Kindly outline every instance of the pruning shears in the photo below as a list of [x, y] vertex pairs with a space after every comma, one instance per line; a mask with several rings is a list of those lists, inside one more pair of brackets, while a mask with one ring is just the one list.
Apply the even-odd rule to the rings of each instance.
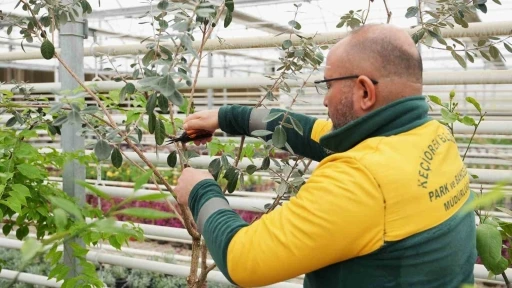
[[188, 130], [190, 131], [185, 131], [178, 137], [170, 137], [170, 140], [167, 141], [167, 144], [171, 144], [179, 142], [183, 143], [187, 143], [193, 141], [204, 139], [208, 138], [213, 136], [213, 135], [210, 131], [204, 130]]

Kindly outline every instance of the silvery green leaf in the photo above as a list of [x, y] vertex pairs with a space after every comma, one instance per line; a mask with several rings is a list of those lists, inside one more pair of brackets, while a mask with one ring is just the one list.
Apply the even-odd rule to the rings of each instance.
[[68, 120], [70, 123], [71, 124], [80, 124], [82, 121], [81, 117], [79, 112], [75, 110], [72, 110], [68, 115]]
[[288, 189], [288, 185], [285, 181], [281, 182], [276, 191], [276, 192], [278, 196], [282, 196], [286, 193]]
[[283, 112], [273, 112], [275, 113], [271, 113], [266, 116], [262, 121], [264, 122], [268, 122], [284, 114]]
[[80, 112], [81, 109], [77, 103], [72, 103], [70, 104], [73, 110], [79, 112]]
[[88, 114], [92, 115], [98, 112], [99, 110], [100, 109], [96, 106], [88, 106], [84, 108], [81, 112], [83, 114]]
[[258, 137], [262, 137], [267, 136], [273, 133], [272, 131], [264, 130], [255, 130], [251, 132], [251, 135]]
[[158, 86], [159, 80], [160, 82], [161, 77], [157, 76], [149, 76], [151, 77], [147, 77], [143, 78], [137, 82], [142, 86], [147, 86], [151, 87]]
[[68, 115], [63, 115], [54, 120], [53, 124], [54, 126], [58, 126], [62, 125], [68, 121]]
[[63, 103], [59, 102], [58, 102], [53, 105], [52, 106], [48, 112], [48, 114], [53, 114], [59, 112], [64, 105]]
[[109, 140], [113, 140], [117, 135], [119, 131], [120, 130], [116, 129], [114, 130], [113, 130], [107, 134], [106, 138]]
[[96, 144], [94, 150], [96, 156], [101, 162], [101, 160], [105, 160], [109, 158], [112, 150], [112, 148], [107, 142], [103, 140], [99, 140]]
[[274, 132], [272, 136], [272, 142], [277, 148], [281, 148], [287, 144], [286, 142], [287, 140], [287, 136], [284, 128], [280, 125], [276, 127]]
[[301, 135], [303, 135], [303, 128], [300, 123], [299, 121], [294, 118], [290, 116], [290, 119], [295, 130]]
[[173, 94], [168, 97], [167, 97], [169, 101], [171, 101], [174, 105], [179, 106], [181, 106], [184, 102], [184, 98], [182, 94], [177, 90], [175, 90]]
[[159, 83], [158, 81], [159, 90], [164, 96], [169, 97], [175, 92], [175, 83], [171, 75], [168, 74], [160, 79]]
[[184, 32], [188, 30], [188, 23], [184, 21], [180, 22], [178, 22], [170, 26], [170, 28], [179, 32]]
[[210, 14], [216, 12], [214, 9], [208, 8], [201, 8], [196, 10], [196, 13], [198, 16], [206, 18], [210, 16]]

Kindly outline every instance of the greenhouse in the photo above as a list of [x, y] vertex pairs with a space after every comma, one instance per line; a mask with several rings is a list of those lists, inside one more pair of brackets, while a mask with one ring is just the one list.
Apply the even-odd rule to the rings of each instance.
[[512, 0], [380, 0], [358, 1], [312, 0], [1, 0], [0, 5], [0, 213], [0, 287], [388, 287], [512, 287], [512, 86], [512, 38]]

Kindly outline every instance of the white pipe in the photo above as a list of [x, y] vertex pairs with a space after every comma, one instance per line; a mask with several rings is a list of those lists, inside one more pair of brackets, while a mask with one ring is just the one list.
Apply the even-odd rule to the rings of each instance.
[[[237, 196], [243, 197], [254, 198], [267, 199], [268, 201], [272, 200], [276, 198], [276, 194], [272, 192], [258, 192], [252, 191], [248, 192], [235, 190], [235, 191], [226, 197], [234, 198]], [[470, 186], [471, 189], [480, 191], [481, 188], [483, 193], [489, 192], [496, 186], [492, 184], [485, 184], [471, 183]], [[102, 184], [112, 187], [127, 187], [128, 184], [131, 189], [134, 183], [133, 182], [129, 182], [113, 181], [103, 180]], [[150, 188], [147, 190], [155, 191], [151, 188], [157, 189], [154, 184], [146, 184], [141, 187], [144, 188]], [[503, 189], [506, 193], [512, 193], [512, 186], [504, 186]], [[60, 182], [63, 180], [61, 178], [51, 177], [50, 181], [55, 182]], [[86, 179], [87, 183], [95, 184], [97, 180], [90, 179]], [[270, 180], [271, 177], [263, 175], [262, 180]], [[166, 189], [164, 185], [159, 185], [162, 190]], [[305, 180], [309, 179], [309, 175], [304, 175]], [[105, 186], [96, 186], [101, 189]], [[134, 194], [137, 195], [138, 191]]]
[[[451, 85], [474, 84], [512, 84], [512, 70], [478, 70], [476, 71], [451, 71], [425, 72], [423, 77], [424, 85]], [[257, 77], [233, 78], [224, 78], [220, 77], [214, 78], [199, 78], [195, 89], [205, 89], [209, 88], [216, 89], [224, 89], [222, 88], [236, 89], [259, 88], [259, 87], [272, 85], [274, 81], [265, 77]], [[124, 82], [106, 81], [98, 81], [96, 82], [86, 81], [85, 84], [93, 89], [97, 92], [106, 92], [121, 89], [125, 84]], [[58, 93], [61, 89], [61, 83], [32, 83], [27, 86], [33, 88], [32, 94], [45, 93]], [[291, 87], [301, 87], [305, 79], [300, 77], [300, 80], [288, 79], [284, 81]], [[316, 75], [310, 77], [305, 87], [313, 87], [313, 81], [322, 78], [322, 75]], [[13, 93], [19, 93], [18, 89], [14, 89], [15, 85], [9, 84], [7, 85], [1, 85], [2, 89], [13, 91]], [[139, 88], [141, 87], [137, 80], [127, 80]], [[186, 90], [191, 89], [186, 85], [182, 90]]]
[[[270, 35], [265, 37], [260, 36], [243, 38], [227, 39], [220, 41], [213, 39], [208, 40], [204, 46], [204, 51], [227, 50], [232, 50], [256, 48], [274, 48], [280, 46], [284, 40], [291, 39], [294, 45], [300, 44], [300, 38], [295, 35], [284, 34], [277, 36]], [[443, 37], [448, 38], [491, 36], [509, 35], [512, 28], [512, 21], [500, 21], [502, 22], [480, 23], [470, 23], [468, 28], [457, 27], [451, 28], [441, 28], [441, 33]], [[148, 50], [145, 44], [126, 44], [122, 45], [116, 45], [89, 47], [84, 48], [84, 57], [89, 56], [96, 56], [107, 55], [111, 56], [124, 55], [132, 55], [145, 54]], [[307, 34], [300, 35], [303, 37], [313, 37], [313, 42], [324, 44], [333, 44], [337, 42], [349, 33], [341, 31], [338, 32]], [[15, 52], [0, 54], [0, 61], [28, 60], [33, 59], [43, 59], [39, 51], [30, 51], [28, 52]], [[191, 43], [194, 49], [199, 49], [202, 42], [198, 40]], [[403, 29], [411, 35], [421, 27]], [[167, 48], [174, 50], [176, 46], [171, 42], [163, 43]], [[56, 53], [60, 53], [60, 49], [56, 49]]]
[[[504, 134], [512, 135], [512, 127], [502, 127], [512, 123], [511, 116], [500, 116], [505, 118], [508, 120], [485, 120], [481, 122], [476, 134], [484, 134], [482, 133], [495, 134], [501, 132]], [[456, 132], [471, 134], [473, 133], [473, 127], [456, 122], [454, 124]], [[110, 117], [118, 124], [120, 129], [124, 129], [123, 121], [126, 121], [126, 115], [114, 114]], [[308, 114], [309, 111], [299, 112], [294, 109], [293, 111], [321, 119], [327, 119], [327, 115], [322, 115]], [[5, 124], [10, 118], [14, 117], [10, 114], [0, 115], [0, 123]], [[184, 120], [184, 114], [175, 114], [173, 118], [177, 119]], [[222, 137], [222, 139], [239, 140], [241, 137]], [[36, 131], [41, 135], [47, 135], [47, 131]], [[442, 119], [438, 116], [429, 115], [435, 120]], [[142, 120], [147, 122], [148, 118], [147, 114], [143, 116]], [[154, 136], [145, 132], [144, 136], [150, 138]], [[216, 133], [222, 133], [222, 130], [218, 129], [217, 128]], [[247, 139], [254, 142], [261, 140]], [[276, 106], [272, 107], [268, 108], [281, 108]], [[468, 110], [472, 110], [476, 111], [473, 107]], [[17, 124], [13, 128], [19, 127]], [[106, 116], [102, 117], [107, 120]]]
[[[191, 236], [188, 233], [186, 229], [182, 228], [169, 227], [163, 226], [158, 226], [149, 224], [137, 223], [133, 224], [137, 226], [144, 230], [144, 234], [148, 234], [161, 237], [168, 238], [173, 238], [183, 240], [192, 240]], [[118, 227], [122, 227], [126, 224], [129, 228], [132, 224], [131, 223], [122, 221], [116, 221], [115, 224]], [[85, 221], [89, 223], [94, 220], [88, 217]]]
[[[178, 261], [187, 262], [191, 262], [191, 257], [189, 256], [177, 255], [178, 254], [167, 255], [167, 254], [163, 252], [149, 251], [140, 249], [136, 249], [127, 247], [122, 247], [122, 250], [120, 251], [113, 247], [109, 245], [104, 245], [100, 248], [108, 251], [125, 253], [133, 255], [146, 256], [153, 256], [163, 258], [169, 258]], [[207, 259], [207, 264], [210, 265], [214, 264], [214, 261], [211, 259]]]
[[[277, 194], [273, 193], [260, 192], [246, 191], [235, 191], [228, 195], [228, 197], [235, 196], [247, 197], [268, 198], [275, 198]], [[107, 180], [102, 180], [102, 184], [107, 186], [118, 187], [128, 187], [133, 188], [134, 182], [113, 181]], [[141, 188], [148, 188], [145, 190], [155, 191], [152, 193], [157, 193], [157, 187], [153, 184], [144, 184]], [[52, 182], [62, 182], [62, 178], [58, 177], [49, 177], [48, 180]], [[264, 177], [265, 175], [261, 172], [255, 172], [253, 175], [257, 176], [261, 174], [265, 180], [270, 177]], [[85, 181], [92, 184], [96, 183], [96, 179], [85, 179]], [[160, 183], [159, 188], [166, 192], [166, 187]], [[144, 189], [136, 191], [135, 195], [138, 195], [139, 191], [144, 191]], [[105, 186], [99, 185], [96, 186], [100, 189]], [[172, 189], [176, 186], [171, 185]], [[306, 174], [305, 178], [309, 177]]]
[[[190, 268], [187, 266], [176, 264], [165, 263], [142, 259], [104, 253], [97, 251], [89, 251], [86, 256], [86, 259], [95, 263], [104, 263], [112, 265], [135, 269], [139, 269], [159, 273], [184, 277], [188, 277], [190, 273]], [[231, 284], [220, 271], [210, 271], [206, 280], [227, 284]], [[20, 249], [22, 242], [18, 240], [0, 238], [0, 247], [9, 246], [6, 248]], [[286, 282], [282, 282], [273, 285], [265, 286], [264, 287], [286, 288], [301, 287], [300, 285]], [[20, 281], [35, 284], [41, 284], [27, 281], [35, 281], [30, 278], [47, 279], [45, 276], [33, 277], [38, 275], [28, 274], [30, 275], [24, 275], [23, 281], [20, 277]], [[4, 277], [0, 274], [1, 278], [13, 277], [9, 279], [13, 279], [16, 272], [8, 274]], [[55, 281], [52, 287], [60, 287]], [[14, 244], [15, 241], [19, 243]], [[201, 270], [199, 267], [199, 274]]]
[[[475, 174], [479, 176], [479, 179], [474, 179], [473, 182], [480, 183], [494, 183], [505, 180], [512, 181], [512, 171], [502, 170], [478, 169], [473, 169], [467, 169], [471, 174]], [[206, 156], [201, 156], [190, 159], [189, 162], [192, 167], [197, 167], [206, 168], [212, 160], [220, 157], [216, 156], [212, 157]], [[154, 165], [166, 165], [166, 158], [169, 153], [160, 153], [158, 160], [155, 153], [145, 153], [145, 155]], [[135, 162], [142, 162], [135, 152], [125, 152], [126, 155]], [[239, 162], [238, 168], [245, 169], [248, 165], [253, 164], [247, 158]], [[319, 162], [313, 161], [309, 167], [307, 173], [311, 173], [317, 166]], [[253, 160], [255, 166], [260, 167], [262, 163], [263, 159], [259, 158]], [[278, 167], [271, 161], [270, 167], [274, 170]], [[304, 169], [304, 165], [299, 163], [298, 168], [300, 169]]]
[[[272, 203], [272, 199], [258, 199], [251, 197], [250, 198], [244, 197], [236, 197], [225, 195], [232, 208], [246, 211], [261, 212], [265, 212], [264, 206], [265, 204]], [[130, 196], [134, 194], [133, 189], [120, 187], [104, 186], [94, 185], [99, 189], [113, 197], [120, 197], [125, 198]], [[159, 193], [158, 191], [154, 190], [141, 190], [136, 191], [135, 195], [145, 195]], [[176, 204], [176, 202], [171, 195], [170, 197], [166, 198], [173, 204]]]
[[[94, 251], [89, 251], [86, 257], [87, 260], [102, 263], [129, 268], [146, 270], [154, 272], [179, 276], [186, 277], [189, 275], [189, 268], [186, 266], [174, 264], [164, 263], [154, 261], [101, 253]], [[41, 276], [25, 273], [21, 273], [19, 281], [35, 284], [42, 284], [51, 287], [60, 287], [60, 285], [54, 282], [49, 285], [41, 281], [49, 281], [46, 276]], [[478, 279], [488, 279], [488, 272], [482, 264], [474, 264], [474, 277]], [[208, 280], [221, 283], [230, 284], [230, 283], [221, 272], [215, 271], [211, 271], [208, 275]], [[3, 269], [0, 275], [1, 278], [14, 279], [17, 272]], [[265, 287], [281, 287], [285, 288], [290, 287], [302, 287], [301, 285], [287, 282], [283, 282]], [[508, 268], [505, 272], [510, 279], [512, 276], [512, 269]], [[6, 247], [2, 244], [6, 243], [5, 239], [0, 238], [0, 246]], [[504, 281], [501, 276], [496, 276], [495, 280]], [[3, 274], [5, 270], [7, 273]]]
[[170, 242], [175, 243], [190, 244], [190, 245], [194, 242], [191, 240], [187, 240], [171, 238], [162, 237], [151, 235], [145, 235], [145, 238], [148, 239], [153, 240]]
[[[512, 121], [490, 120], [483, 120], [480, 124], [477, 130], [477, 135], [482, 134], [493, 134], [508, 135], [512, 135]], [[474, 126], [469, 126], [456, 122], [454, 125], [454, 133], [459, 134], [472, 134], [474, 130]], [[126, 120], [126, 116], [124, 115], [115, 114], [111, 116], [115, 122], [119, 124]], [[13, 115], [0, 115], [0, 123], [6, 123], [8, 119], [10, 119]], [[183, 114], [178, 114], [173, 117], [176, 119], [183, 119], [185, 118]], [[249, 141], [254, 142], [262, 142], [257, 138], [249, 137]], [[149, 139], [155, 136], [147, 133], [143, 135]], [[240, 137], [230, 137], [226, 139], [233, 140], [240, 139]], [[217, 134], [222, 132], [219, 128], [216, 132]], [[42, 134], [46, 134], [46, 132], [38, 131]], [[147, 116], [142, 119], [147, 121]], [[124, 127], [118, 127], [121, 129]]]
[[[261, 213], [265, 211], [265, 205], [273, 202], [273, 198], [265, 199], [259, 196], [258, 193], [252, 192], [253, 195], [251, 195], [248, 197], [239, 197], [227, 195], [225, 196], [233, 209]], [[104, 186], [94, 185], [99, 189], [111, 196], [116, 197], [120, 197], [125, 198], [133, 194], [133, 189], [129, 188], [110, 186]], [[154, 194], [159, 192], [152, 190], [145, 190], [141, 189], [136, 192], [135, 195], [139, 196], [141, 195]], [[479, 185], [473, 184], [472, 189], [480, 189]], [[484, 189], [484, 193], [491, 191], [492, 187]], [[175, 204], [177, 202], [169, 197], [168, 198], [171, 203]], [[283, 200], [281, 201], [285, 202], [288, 200]], [[505, 186], [504, 190], [508, 189]], [[273, 197], [277, 196], [274, 193]], [[271, 195], [271, 193], [265, 193]]]
[[508, 70], [494, 70], [490, 73], [487, 72], [491, 70], [471, 70], [473, 71], [455, 72], [445, 72], [441, 71], [437, 72], [424, 72], [424, 78], [423, 85], [452, 85], [475, 84], [512, 84], [512, 71]]
[[[495, 134], [512, 135], [512, 121], [487, 121], [483, 120], [480, 124], [477, 130], [476, 134]], [[457, 122], [454, 125], [454, 133], [459, 133], [472, 134], [474, 130], [474, 127], [465, 125]]]
[[[246, 211], [259, 212], [263, 212], [265, 211], [264, 207], [265, 205], [273, 202], [272, 199], [264, 199], [253, 197], [237, 197], [226, 195], [226, 197], [232, 208]], [[111, 186], [93, 185], [110, 196], [117, 197], [126, 198], [132, 196], [139, 196], [159, 193], [159, 190], [150, 190], [142, 189], [138, 190], [134, 193], [132, 188], [116, 187]], [[173, 204], [177, 203], [174, 197], [170, 196], [166, 198]], [[57, 187], [62, 188], [62, 183], [59, 183]], [[90, 191], [87, 188], [86, 191]], [[160, 201], [164, 201], [163, 199]]]
[[17, 282], [22, 282], [34, 285], [41, 285], [47, 287], [61, 287], [63, 281], [56, 282], [55, 279], [48, 280], [48, 277], [39, 275], [22, 272], [14, 271], [3, 268], [0, 273], [0, 278], [11, 280], [15, 279], [16, 275], [19, 274]]
[[[512, 171], [504, 170], [478, 169], [471, 168], [467, 172], [480, 176], [478, 177], [480, 178], [471, 180], [475, 183], [494, 183], [502, 181], [508, 181], [512, 180]], [[189, 159], [190, 166], [195, 167], [206, 168], [213, 159], [221, 157], [217, 156], [200, 156]], [[143, 153], [147, 159], [155, 165], [167, 166], [166, 159], [169, 153], [159, 153], [158, 159], [156, 153]], [[247, 159], [243, 159], [239, 163], [238, 168], [245, 169], [249, 165], [253, 164], [260, 168], [263, 160], [262, 158], [254, 158], [252, 162]], [[135, 152], [124, 152], [126, 156], [135, 162], [142, 163], [142, 161]], [[313, 161], [306, 172], [307, 173], [311, 173], [317, 166], [319, 162]], [[54, 152], [52, 150], [45, 148], [39, 149], [40, 153]], [[277, 166], [271, 161], [269, 166], [273, 169], [277, 169]], [[304, 169], [304, 165], [302, 163], [296, 166], [299, 169]], [[87, 155], [94, 152], [91, 150], [84, 150]], [[501, 127], [501, 129], [510, 129], [510, 127]], [[233, 160], [228, 158], [229, 163], [233, 162]], [[497, 126], [495, 130], [500, 130]], [[58, 148], [56, 151], [60, 151]]]
[[[191, 262], [191, 257], [177, 254], [171, 254], [163, 252], [145, 250], [126, 247], [122, 247], [121, 251], [111, 245], [105, 244], [99, 245], [100, 244], [91, 247], [92, 250], [101, 252], [102, 250], [109, 251], [117, 253], [123, 253], [132, 255], [147, 256], [151, 256], [161, 258], [171, 258], [174, 260], [184, 262]], [[6, 238], [8, 241], [5, 242], [4, 248], [21, 249], [22, 242], [16, 239], [10, 239]], [[213, 259], [207, 258], [207, 264], [209, 265], [214, 264]], [[29, 233], [28, 237], [36, 238], [36, 234]], [[62, 251], [63, 247], [59, 245], [56, 251]], [[166, 241], [173, 242], [166, 238], [163, 239]], [[180, 238], [175, 240], [180, 240]]]
[[[497, 275], [491, 278], [489, 278], [489, 273], [485, 267], [483, 265], [479, 264], [475, 264], [474, 267], [474, 277], [477, 278], [483, 279], [496, 280], [501, 282], [505, 282], [502, 276], [501, 275]], [[512, 269], [508, 268], [505, 272], [507, 276], [508, 279], [511, 279], [512, 275]]]

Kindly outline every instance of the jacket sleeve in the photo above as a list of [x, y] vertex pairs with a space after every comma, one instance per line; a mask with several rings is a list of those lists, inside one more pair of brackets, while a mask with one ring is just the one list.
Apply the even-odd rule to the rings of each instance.
[[383, 243], [384, 227], [384, 200], [378, 185], [368, 171], [353, 159], [339, 159], [333, 162], [322, 163], [302, 187], [297, 196], [270, 213], [266, 214], [249, 226], [232, 210], [217, 184], [211, 180], [204, 180], [193, 189], [189, 202], [195, 219], [213, 258], [220, 270], [233, 284], [244, 287], [264, 286], [287, 280], [341, 261], [370, 253], [380, 248]]
[[[300, 155], [315, 161], [320, 161], [328, 155], [327, 151], [318, 143], [321, 136], [329, 132], [332, 127], [332, 122], [318, 119], [305, 115], [288, 111], [288, 115], [283, 125], [287, 138], [287, 142], [290, 146], [294, 154]], [[232, 135], [241, 135], [252, 136], [251, 133], [255, 130], [267, 130], [273, 132], [278, 125], [281, 125], [286, 110], [280, 109], [271, 109], [255, 108], [237, 105], [222, 106], [219, 111], [219, 125], [221, 130]], [[267, 122], [262, 121], [270, 114], [278, 116]], [[303, 130], [301, 134], [295, 129], [293, 124], [298, 127], [297, 122]], [[272, 134], [262, 137], [266, 141], [272, 139]], [[283, 147], [282, 150], [289, 150]]]

